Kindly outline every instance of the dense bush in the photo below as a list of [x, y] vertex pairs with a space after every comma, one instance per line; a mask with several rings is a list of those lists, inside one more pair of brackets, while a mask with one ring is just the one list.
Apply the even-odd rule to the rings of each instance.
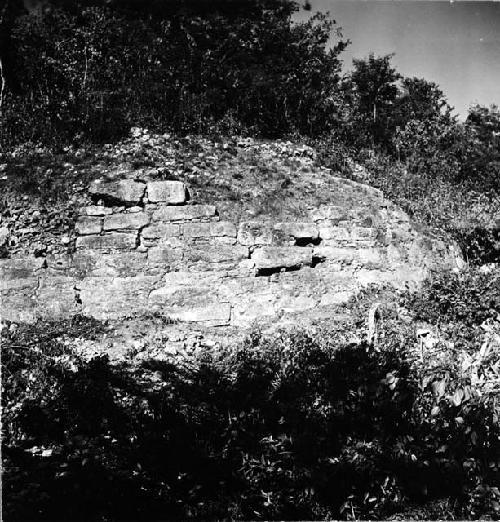
[[83, 140], [109, 140], [120, 136], [132, 126], [142, 125], [152, 129], [185, 132], [206, 132], [218, 127], [227, 132], [250, 133], [256, 135], [275, 136], [293, 132], [311, 134], [328, 129], [335, 106], [332, 95], [339, 80], [340, 63], [338, 55], [345, 45], [337, 37], [337, 45], [330, 50], [326, 47], [336, 23], [319, 14], [303, 24], [291, 24], [291, 15], [297, 6], [288, 0], [254, 0], [241, 9], [214, 5], [209, 11], [203, 2], [192, 2], [192, 10], [168, 9], [151, 15], [145, 7], [132, 10], [120, 6], [120, 2], [101, 5], [55, 7], [42, 13], [19, 16], [13, 30], [13, 46], [16, 52], [16, 80], [20, 87], [18, 94], [9, 93], [4, 102], [1, 140], [5, 146], [30, 141], [53, 144]]
[[[4, 337], [3, 384], [4, 516], [8, 519], [267, 519], [384, 518], [415, 505], [421, 518], [466, 518], [497, 517], [500, 509], [499, 477], [500, 431], [498, 394], [490, 383], [498, 381], [498, 349], [489, 344], [483, 349], [452, 350], [447, 339], [428, 346], [415, 344], [410, 328], [399, 325], [395, 317], [389, 321], [379, 352], [362, 345], [340, 346], [331, 338], [297, 332], [279, 335], [272, 340], [255, 333], [240, 348], [199, 354], [171, 363], [148, 359], [140, 365], [111, 366], [105, 358], [79, 355], [69, 349], [71, 336], [92, 337], [101, 326], [78, 319], [76, 323], [47, 323], [10, 329]], [[430, 304], [440, 300], [439, 295], [430, 295]]]

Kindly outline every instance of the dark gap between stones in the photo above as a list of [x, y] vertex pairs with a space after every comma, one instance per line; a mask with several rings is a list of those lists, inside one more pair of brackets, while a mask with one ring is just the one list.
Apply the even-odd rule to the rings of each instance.
[[322, 241], [322, 239], [318, 237], [318, 238], [311, 239], [313, 238], [296, 238], [295, 241], [295, 246], [303, 247], [314, 246], [318, 246]]

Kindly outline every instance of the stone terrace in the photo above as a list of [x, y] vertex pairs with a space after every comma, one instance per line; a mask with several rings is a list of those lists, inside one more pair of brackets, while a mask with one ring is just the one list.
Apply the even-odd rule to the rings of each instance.
[[152, 180], [141, 171], [117, 172], [91, 182], [87, 190], [95, 204], [82, 208], [75, 228], [76, 238], [73, 251], [41, 257], [16, 257], [0, 260], [2, 283], [1, 318], [16, 321], [33, 321], [39, 318], [60, 318], [78, 314], [104, 319], [116, 319], [153, 312], [181, 321], [196, 322], [211, 326], [245, 326], [260, 318], [270, 318], [343, 303], [366, 285], [388, 283], [397, 287], [419, 284], [433, 267], [454, 268], [461, 260], [455, 248], [426, 237], [412, 227], [408, 216], [385, 199], [379, 190], [331, 175], [329, 183], [335, 203], [309, 209], [307, 219], [281, 222], [265, 216], [253, 221], [229, 221], [218, 215], [216, 206], [190, 203], [190, 190], [183, 181]]

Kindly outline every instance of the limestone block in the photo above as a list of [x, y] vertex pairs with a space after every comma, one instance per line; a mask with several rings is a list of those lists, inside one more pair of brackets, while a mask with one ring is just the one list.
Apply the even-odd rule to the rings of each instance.
[[104, 231], [119, 230], [138, 230], [146, 226], [149, 222], [149, 215], [144, 212], [139, 212], [135, 213], [125, 213], [115, 214], [104, 218]]
[[159, 279], [154, 276], [138, 276], [136, 277], [89, 277], [78, 283], [79, 293], [82, 304], [82, 314], [100, 319], [113, 319], [128, 316], [148, 310], [148, 296]]
[[203, 238], [201, 237], [209, 238], [211, 235], [211, 223], [187, 223], [182, 226], [182, 231], [183, 235], [187, 238]]
[[149, 249], [148, 254], [148, 266], [157, 265], [165, 265], [170, 266], [179, 264], [183, 260], [184, 254], [182, 249], [173, 248], [168, 246], [157, 246]]
[[184, 253], [184, 261], [187, 267], [198, 262], [214, 264], [225, 263], [225, 269], [228, 269], [230, 265], [234, 267], [238, 266], [239, 262], [244, 259], [247, 259], [249, 254], [248, 247], [227, 245], [219, 244], [221, 245], [207, 245], [201, 248], [195, 247], [187, 248]]
[[92, 216], [96, 217], [99, 216], [103, 216], [112, 214], [112, 209], [108, 207], [102, 206], [92, 205], [94, 206], [88, 206], [84, 208], [84, 213], [88, 216]]
[[169, 285], [153, 290], [149, 296], [149, 303], [152, 308], [158, 309], [159, 306], [162, 310], [166, 307], [195, 307], [204, 306], [211, 289], [209, 284], [205, 285], [180, 285]]
[[144, 195], [146, 187], [146, 183], [128, 179], [113, 181], [94, 180], [90, 185], [89, 192], [93, 197], [102, 199], [109, 203], [115, 203], [128, 205], [128, 206], [140, 203]]
[[352, 290], [344, 290], [332, 291], [327, 293], [322, 296], [320, 301], [319, 306], [325, 306], [336, 305], [345, 303], [354, 296], [357, 292], [357, 288], [353, 285]]
[[225, 237], [236, 238], [237, 234], [236, 226], [232, 223], [228, 221], [220, 221], [218, 222], [214, 222], [210, 224], [210, 235], [214, 237]]
[[273, 238], [273, 233], [272, 225], [268, 223], [258, 222], [242, 222], [239, 227], [237, 238], [238, 243], [245, 246], [264, 245], [271, 245]]
[[319, 208], [311, 210], [309, 214], [310, 219], [315, 222], [327, 220], [331, 220], [335, 222], [342, 220], [349, 219], [349, 214], [348, 210], [344, 207], [339, 206], [335, 205], [321, 205]]
[[327, 225], [325, 226], [321, 226], [319, 230], [319, 235], [322, 239], [326, 240], [345, 241], [349, 241], [351, 236], [349, 230], [344, 227], [337, 226], [331, 225]]
[[231, 306], [229, 303], [219, 302], [212, 302], [202, 307], [186, 308], [177, 309], [177, 308], [166, 309], [162, 311], [168, 317], [184, 322], [201, 322], [213, 326], [224, 326], [230, 324], [231, 314]]
[[326, 246], [320, 245], [321, 246], [314, 247], [313, 254], [314, 257], [319, 259], [331, 261], [349, 262], [353, 262], [357, 259], [356, 250], [355, 248], [343, 247], [330, 246]]
[[54, 253], [47, 255], [46, 259], [47, 269], [50, 273], [52, 273], [71, 272], [74, 267], [73, 262], [73, 255], [66, 253]]
[[158, 207], [153, 213], [153, 221], [187, 221], [195, 219], [211, 218], [216, 215], [216, 210], [215, 206], [209, 205], [191, 205], [187, 206], [168, 206]]
[[19, 279], [34, 277], [39, 271], [43, 269], [45, 262], [44, 258], [25, 257], [21, 258], [0, 259], [0, 280], [3, 282], [13, 279]]
[[149, 202], [164, 202], [168, 204], [176, 205], [185, 203], [187, 194], [185, 185], [180, 181], [149, 181], [147, 184], [147, 193]]
[[255, 263], [256, 269], [289, 268], [312, 264], [312, 248], [296, 247], [261, 247], [252, 253], [251, 258]]
[[282, 232], [287, 235], [291, 236], [297, 239], [314, 239], [318, 238], [318, 229], [315, 223], [301, 222], [289, 222], [287, 223], [277, 223], [274, 225], [274, 229]]
[[0, 227], [0, 246], [4, 246], [8, 241], [10, 234], [9, 229], [6, 227]]
[[31, 292], [34, 294], [38, 286], [38, 277], [23, 277], [19, 278], [0, 278], [0, 290], [2, 293]]
[[31, 323], [36, 321], [36, 316], [37, 300], [33, 288], [24, 288], [13, 292], [3, 292], [0, 296], [0, 320], [7, 320], [17, 322], [24, 322]]
[[144, 239], [155, 239], [175, 237], [180, 235], [180, 226], [176, 224], [164, 223], [155, 223], [143, 229], [141, 234]]
[[351, 234], [353, 240], [357, 241], [361, 241], [375, 239], [378, 233], [377, 229], [372, 227], [353, 227]]
[[75, 315], [79, 310], [79, 303], [77, 300], [77, 293], [75, 289], [75, 282], [74, 278], [61, 276], [57, 277], [52, 276], [50, 277], [44, 277], [40, 278], [40, 285], [37, 294], [37, 316], [43, 318], [57, 319]]
[[75, 225], [75, 229], [78, 235], [84, 235], [99, 234], [102, 230], [102, 219], [97, 217], [80, 217], [77, 221]]
[[88, 276], [114, 276], [118, 277], [133, 276], [142, 273], [147, 270], [147, 254], [136, 251], [129, 252], [125, 251], [106, 253], [93, 250], [80, 250], [74, 256], [73, 261], [76, 275], [81, 278]]
[[279, 300], [276, 306], [277, 310], [282, 310], [287, 313], [301, 312], [302, 311], [311, 309], [315, 307], [317, 303], [315, 299], [309, 296], [305, 295], [300, 295], [298, 296], [286, 296]]
[[276, 303], [276, 297], [270, 290], [264, 293], [252, 294], [244, 297], [233, 303], [232, 318], [232, 324], [239, 326], [245, 326], [262, 317], [267, 317], [275, 315], [276, 311], [275, 305]]
[[107, 252], [118, 250], [132, 250], [136, 248], [137, 237], [138, 237], [137, 233], [123, 233], [118, 232], [114, 233], [110, 233], [103, 235], [96, 235], [82, 236], [77, 238], [76, 245], [77, 250], [83, 249], [96, 250]]

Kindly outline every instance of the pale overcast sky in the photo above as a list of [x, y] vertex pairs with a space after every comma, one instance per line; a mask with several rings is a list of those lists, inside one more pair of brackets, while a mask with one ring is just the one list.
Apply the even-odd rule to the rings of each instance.
[[[353, 58], [365, 57], [372, 51], [377, 55], [396, 53], [393, 62], [401, 73], [407, 76], [418, 76], [438, 83], [460, 115], [464, 117], [470, 104], [478, 102], [484, 105], [495, 103], [500, 105], [500, 2], [467, 1], [407, 0], [309, 0], [314, 11], [329, 12], [343, 29], [344, 36], [353, 42], [343, 54], [346, 69], [351, 67]], [[303, 19], [311, 14], [301, 10], [297, 17]]]

